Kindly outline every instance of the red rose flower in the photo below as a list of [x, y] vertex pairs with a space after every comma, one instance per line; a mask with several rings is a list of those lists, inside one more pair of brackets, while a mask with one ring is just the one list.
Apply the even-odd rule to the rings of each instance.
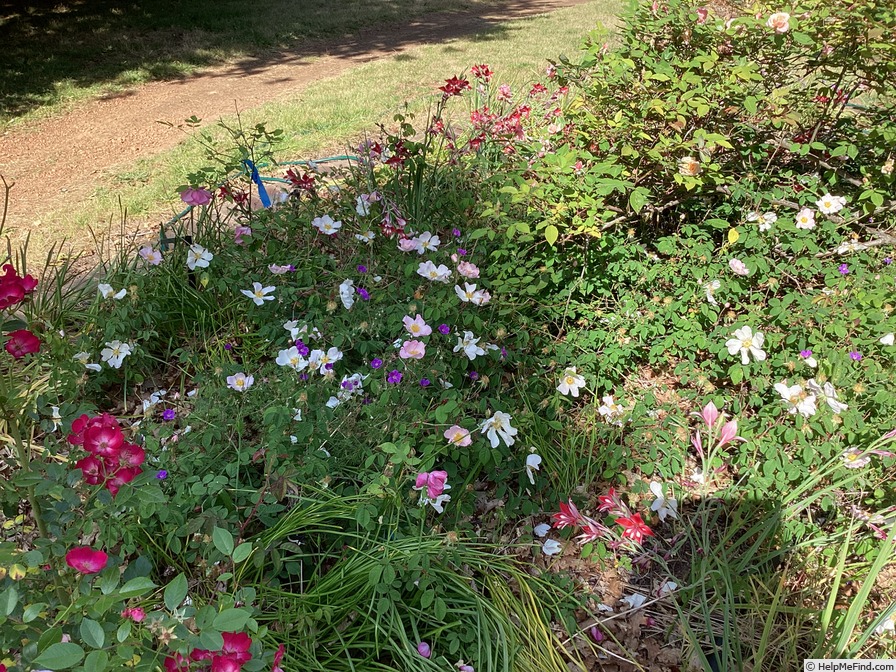
[[17, 360], [26, 355], [39, 352], [41, 343], [39, 339], [31, 332], [27, 330], [16, 330], [8, 334], [9, 338], [5, 345], [5, 349]]

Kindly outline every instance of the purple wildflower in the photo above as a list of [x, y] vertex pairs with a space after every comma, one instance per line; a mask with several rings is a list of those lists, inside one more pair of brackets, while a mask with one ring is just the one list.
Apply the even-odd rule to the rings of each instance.
[[224, 348], [228, 351], [232, 350], [233, 347], [231, 343], [225, 343]]
[[841, 275], [845, 275], [849, 273], [849, 269], [847, 263], [843, 263], [838, 266], [838, 271]]
[[471, 371], [469, 374], [469, 378], [474, 381], [478, 379], [479, 378], [479, 374], [475, 371]]
[[175, 419], [176, 413], [174, 409], [170, 408], [166, 408], [163, 412], [162, 416], [164, 421], [171, 421]]
[[295, 344], [297, 348], [299, 354], [304, 357], [309, 355], [310, 351], [309, 347], [301, 340], [297, 340]]
[[357, 271], [362, 274], [367, 272], [367, 270], [368, 270], [366, 266], [360, 263], [357, 267]]
[[163, 469], [160, 469], [156, 474], [156, 478], [160, 480], [163, 480], [167, 478], [168, 474], [167, 470]]
[[452, 231], [452, 235], [455, 237], [459, 237], [461, 236], [461, 232], [458, 228], [454, 228]]
[[851, 351], [849, 354], [850, 358], [855, 361], [860, 361], [862, 358], [862, 354], [858, 351]]
[[462, 256], [466, 256], [467, 252], [467, 250], [463, 248], [458, 248], [457, 251], [458, 255]]
[[427, 387], [431, 384], [430, 380], [426, 378], [422, 378], [420, 381], [420, 386], [423, 387]]
[[288, 267], [288, 271], [293, 272], [297, 271], [296, 270], [296, 268], [293, 264], [289, 264]]
[[300, 379], [304, 381], [308, 380], [309, 378], [309, 374], [307, 373], [304, 373], [300, 374]]
[[886, 265], [891, 265], [893, 260], [889, 257], [885, 257], [882, 262]]
[[808, 358], [812, 356], [812, 350], [808, 349], [804, 350], [801, 350], [799, 354], [803, 358]]
[[425, 641], [421, 641], [417, 646], [417, 650], [420, 655], [425, 658], [429, 659], [431, 655], [431, 648], [429, 644]]
[[450, 329], [449, 325], [445, 324], [441, 324], [438, 326], [438, 330], [441, 334], [446, 335], [450, 334]]
[[328, 370], [333, 370], [334, 366], [335, 365], [331, 362], [326, 364], [325, 365], [325, 369]]
[[392, 370], [387, 376], [387, 382], [393, 384], [397, 384], [402, 380], [403, 374], [397, 370]]
[[361, 297], [364, 301], [369, 301], [370, 297], [369, 291], [361, 287], [357, 287], [357, 292]]
[[381, 368], [383, 364], [383, 360], [379, 358], [374, 358], [370, 363], [371, 368], [376, 369], [377, 369]]

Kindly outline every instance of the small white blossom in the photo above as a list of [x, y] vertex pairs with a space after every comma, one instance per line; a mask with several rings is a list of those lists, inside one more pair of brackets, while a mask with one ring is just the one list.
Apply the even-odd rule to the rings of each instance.
[[207, 268], [213, 258], [213, 254], [203, 247], [197, 244], [191, 245], [187, 255], [187, 266], [190, 270], [194, 270], [197, 268]]
[[531, 484], [535, 485], [535, 472], [540, 470], [540, 466], [542, 462], [542, 459], [535, 451], [534, 447], [530, 449], [530, 453], [526, 459], [526, 472]]
[[118, 369], [122, 365], [124, 358], [131, 354], [131, 346], [127, 343], [123, 343], [117, 339], [106, 343], [106, 347], [101, 352], [101, 361], [108, 363], [110, 367]]
[[656, 481], [652, 481], [650, 485], [650, 490], [656, 498], [651, 506], [651, 510], [657, 513], [661, 522], [664, 522], [667, 515], [677, 520], [677, 500], [673, 498], [666, 498], [662, 484]]
[[820, 200], [816, 201], [816, 205], [822, 214], [835, 214], [841, 210], [846, 204], [846, 198], [841, 196], [834, 196], [827, 192]]
[[788, 386], [786, 381], [774, 385], [774, 389], [779, 393], [787, 405], [787, 409], [790, 414], [800, 413], [804, 417], [808, 418], [815, 414], [817, 410], [816, 405], [816, 398], [814, 394], [810, 394], [800, 385]]
[[101, 282], [98, 286], [98, 291], [103, 299], [107, 299], [119, 300], [125, 297], [127, 293], [126, 289], [122, 289], [116, 293], [112, 286]]
[[312, 220], [311, 224], [322, 233], [326, 235], [334, 235], [338, 232], [342, 225], [342, 221], [335, 221], [328, 215], [323, 215]]
[[714, 292], [720, 288], [721, 284], [719, 280], [715, 279], [716, 280], [709, 281], [703, 284], [702, 287], [705, 292], [707, 301], [712, 305], [718, 305], [717, 301], [714, 296]]
[[277, 289], [273, 286], [264, 287], [260, 282], [253, 282], [253, 289], [240, 290], [242, 294], [253, 300], [256, 306], [261, 306], [267, 301], [271, 301], [275, 300], [275, 297], [270, 295]]
[[766, 358], [766, 353], [761, 349], [764, 342], [764, 335], [760, 332], [753, 333], [750, 326], [745, 326], [734, 331], [733, 338], [725, 342], [730, 355], [734, 355], [740, 352], [743, 366], [749, 364], [749, 354], [757, 361], [764, 361]]
[[578, 397], [581, 388], [585, 386], [586, 382], [583, 376], [577, 374], [577, 367], [567, 367], [564, 371], [561, 377], [561, 381], [557, 388], [560, 393], [564, 395], [570, 395], [574, 397]]
[[615, 402], [612, 395], [607, 395], [602, 398], [602, 404], [598, 409], [599, 413], [603, 418], [607, 422], [618, 426], [622, 426], [622, 418], [626, 412], [625, 408]]
[[340, 299], [343, 305], [347, 310], [351, 309], [355, 302], [355, 290], [353, 280], [349, 279], [345, 279], [339, 286], [339, 293]]
[[91, 357], [90, 353], [86, 352], [80, 352], [73, 355], [73, 360], [78, 362], [82, 364], [87, 370], [96, 371], [101, 371], [102, 369], [101, 365], [97, 363], [90, 363], [89, 360]]
[[844, 411], [848, 409], [848, 405], [839, 401], [837, 393], [831, 382], [825, 382], [823, 386], [819, 385], [814, 379], [809, 379], [806, 384], [808, 389], [817, 396], [822, 397], [834, 413], [839, 415]]
[[512, 417], [506, 412], [496, 411], [492, 416], [483, 421], [480, 430], [489, 440], [492, 448], [498, 448], [501, 439], [508, 447], [512, 446], [515, 442], [514, 436], [518, 435], [518, 430], [510, 425]]
[[432, 281], [447, 283], [451, 275], [451, 270], [443, 264], [437, 266], [431, 261], [420, 262], [417, 272], [419, 275]]
[[227, 386], [232, 389], [239, 392], [244, 392], [252, 386], [254, 382], [254, 378], [251, 374], [247, 376], [244, 372], [239, 372], [226, 378]]
[[466, 356], [472, 361], [478, 356], [485, 355], [486, 351], [478, 345], [481, 338], [474, 337], [473, 333], [468, 331], [464, 331], [463, 337], [458, 337], [458, 341], [453, 350], [455, 352], [463, 351]]
[[808, 208], [802, 208], [797, 215], [795, 224], [797, 228], [807, 230], [815, 228], [815, 224], [814, 211]]
[[429, 232], [424, 232], [412, 239], [413, 245], [413, 249], [422, 255], [426, 252], [433, 252], [437, 250], [441, 242], [438, 236], [436, 236]]
[[896, 335], [892, 332], [886, 334], [878, 340], [882, 345], [892, 346], [896, 341]]
[[279, 351], [276, 363], [281, 366], [289, 367], [297, 371], [301, 371], [308, 367], [308, 361], [300, 355], [296, 346], [293, 346], [289, 348]]

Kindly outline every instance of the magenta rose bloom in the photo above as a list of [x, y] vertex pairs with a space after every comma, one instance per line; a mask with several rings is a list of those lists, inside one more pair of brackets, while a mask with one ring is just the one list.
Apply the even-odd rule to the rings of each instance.
[[91, 549], [90, 547], [78, 547], [70, 550], [66, 553], [65, 560], [68, 565], [80, 573], [87, 574], [97, 573], [101, 571], [106, 567], [108, 560], [108, 555], [103, 551]]
[[31, 332], [25, 329], [13, 331], [8, 334], [9, 338], [5, 345], [6, 351], [10, 353], [15, 359], [19, 359], [28, 354], [36, 353], [40, 351], [40, 340]]

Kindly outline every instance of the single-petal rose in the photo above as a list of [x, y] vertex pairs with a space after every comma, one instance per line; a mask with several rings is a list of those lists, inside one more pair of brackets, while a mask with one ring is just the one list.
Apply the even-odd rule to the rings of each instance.
[[201, 206], [206, 205], [211, 202], [212, 196], [211, 192], [206, 189], [202, 188], [197, 189], [189, 187], [181, 192], [180, 196], [182, 201], [188, 205], [193, 206]]
[[41, 343], [38, 337], [28, 330], [21, 329], [13, 331], [8, 334], [8, 339], [4, 347], [7, 352], [15, 359], [19, 359], [28, 354], [38, 353], [40, 350]]
[[100, 550], [95, 550], [89, 547], [78, 547], [70, 550], [66, 553], [65, 560], [68, 565], [80, 573], [87, 574], [97, 573], [103, 570], [106, 566], [108, 562], [108, 555], [104, 552]]
[[472, 439], [470, 431], [457, 425], [453, 425], [448, 429], [444, 431], [444, 436], [448, 441], [451, 444], [462, 447], [468, 446], [472, 443]]
[[421, 359], [425, 356], [426, 348], [424, 342], [413, 340], [403, 342], [398, 356], [402, 359], [413, 359], [417, 360]]
[[729, 267], [734, 274], [743, 277], [748, 276], [750, 272], [748, 268], [744, 262], [738, 259], [734, 258], [729, 261]]

